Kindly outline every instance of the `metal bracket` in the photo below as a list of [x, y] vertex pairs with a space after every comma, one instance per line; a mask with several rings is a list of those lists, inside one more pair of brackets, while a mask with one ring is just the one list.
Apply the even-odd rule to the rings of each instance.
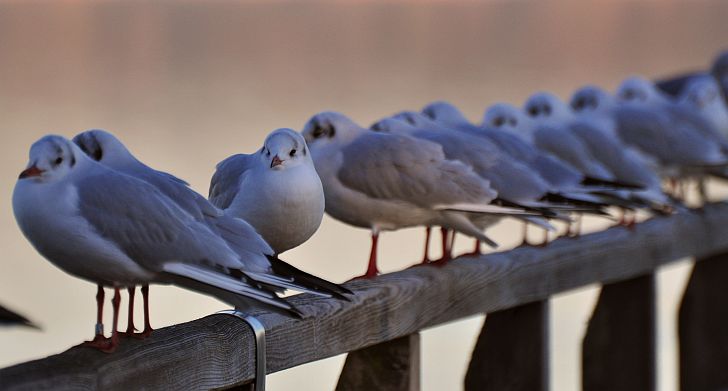
[[256, 357], [255, 374], [254, 391], [265, 391], [266, 375], [266, 355], [265, 332], [265, 327], [257, 318], [245, 314], [237, 310], [225, 310], [217, 312], [219, 314], [224, 314], [233, 316], [242, 320], [249, 325], [255, 337], [256, 347]]

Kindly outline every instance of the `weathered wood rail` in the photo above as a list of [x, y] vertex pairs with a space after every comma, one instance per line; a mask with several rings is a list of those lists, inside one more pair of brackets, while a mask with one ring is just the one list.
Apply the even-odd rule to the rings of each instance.
[[[604, 287], [584, 341], [584, 389], [650, 390], [655, 388], [655, 356], [654, 271], [660, 266], [688, 256], [710, 260], [698, 263], [684, 299], [680, 317], [681, 355], [681, 382], [684, 389], [712, 389], [728, 387], [728, 377], [722, 368], [728, 356], [728, 307], [724, 303], [728, 293], [728, 256], [717, 255], [728, 252], [728, 203], [714, 203], [696, 211], [655, 218], [637, 225], [634, 229], [614, 228], [573, 239], [558, 239], [545, 248], [525, 247], [475, 258], [459, 258], [445, 267], [416, 267], [382, 276], [370, 281], [353, 281], [346, 285], [356, 293], [351, 302], [300, 295], [290, 299], [306, 314], [304, 320], [294, 320], [270, 313], [256, 313], [267, 329], [268, 373], [274, 372], [347, 352], [351, 353], [337, 388], [341, 390], [419, 390], [419, 330], [480, 313], [489, 313], [464, 382], [466, 390], [489, 389], [540, 390], [548, 389], [548, 297], [591, 283], [603, 283]], [[112, 355], [75, 347], [58, 355], [0, 369], [0, 390], [78, 389], [227, 389], [249, 383], [254, 377], [254, 338], [248, 326], [234, 317], [213, 315], [197, 320], [157, 330], [151, 338], [142, 341], [128, 340]]]

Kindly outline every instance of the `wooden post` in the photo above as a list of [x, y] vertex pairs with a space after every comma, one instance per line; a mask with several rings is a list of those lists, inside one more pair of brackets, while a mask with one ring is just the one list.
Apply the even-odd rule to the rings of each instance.
[[336, 388], [337, 391], [377, 390], [382, 391], [420, 391], [420, 336], [418, 332], [410, 335], [375, 345], [349, 353]]
[[720, 254], [698, 261], [694, 266], [693, 271], [683, 297], [679, 312], [678, 323], [680, 366], [680, 385], [682, 390], [715, 390], [728, 388], [728, 372], [725, 367], [728, 363], [728, 254]]
[[548, 348], [549, 312], [548, 301], [540, 301], [488, 314], [482, 330], [473, 352], [464, 383], [466, 390], [547, 390], [549, 381]]
[[656, 337], [655, 280], [654, 275], [650, 274], [620, 282], [608, 284], [603, 286], [596, 306], [589, 323], [582, 347], [582, 363], [583, 369], [582, 388], [587, 391], [600, 390], [647, 391], [656, 389]]

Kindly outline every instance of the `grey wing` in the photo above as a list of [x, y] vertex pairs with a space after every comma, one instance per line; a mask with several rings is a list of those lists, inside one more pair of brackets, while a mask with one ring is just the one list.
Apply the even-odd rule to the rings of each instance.
[[524, 141], [514, 134], [498, 129], [489, 129], [486, 134], [490, 140], [497, 144], [503, 151], [516, 160], [524, 163], [534, 170], [548, 183], [557, 189], [561, 189], [576, 186], [582, 181], [583, 175], [572, 167], [564, 163], [556, 157], [542, 153], [530, 144]]
[[153, 271], [161, 271], [167, 262], [181, 262], [196, 265], [218, 265], [231, 268], [242, 268], [239, 259], [219, 236], [215, 234], [204, 224], [182, 209], [152, 185], [142, 180], [109, 170], [105, 170], [82, 178], [78, 183], [79, 207], [80, 213], [99, 234], [117, 245], [124, 253], [144, 267]]
[[593, 177], [608, 180], [614, 179], [612, 173], [592, 156], [585, 145], [580, 141], [572, 136], [567, 130], [559, 127], [539, 127], [534, 134], [534, 142], [538, 148], [551, 154], [566, 162], [584, 174]]
[[696, 134], [692, 134], [684, 128], [672, 125], [670, 118], [665, 113], [636, 107], [623, 106], [614, 112], [617, 123], [617, 132], [622, 141], [639, 149], [647, 154], [655, 157], [664, 165], [676, 164], [681, 165], [722, 163], [724, 159], [717, 145]]
[[728, 139], [706, 119], [696, 112], [681, 106], [670, 104], [669, 107], [670, 114], [674, 119], [674, 123], [684, 126], [688, 128], [708, 140], [718, 144], [723, 151], [728, 151]]
[[598, 127], [585, 123], [576, 123], [570, 126], [570, 130], [588, 147], [593, 156], [606, 166], [615, 176], [618, 181], [649, 187], [660, 188], [660, 180], [656, 172], [653, 172], [644, 160], [639, 159], [639, 155], [632, 153], [626, 148], [615, 138], [610, 136]]
[[487, 203], [495, 197], [496, 193], [489, 186], [488, 182], [477, 176], [470, 167], [461, 162], [446, 159], [441, 147], [435, 143], [406, 136], [372, 133], [368, 133], [361, 136], [343, 149], [343, 163], [337, 174], [338, 178], [345, 186], [374, 198], [405, 201], [422, 207], [429, 207], [459, 203]]
[[547, 192], [547, 184], [540, 179], [532, 170], [499, 150], [498, 146], [485, 137], [480, 137], [467, 134], [450, 134], [439, 132], [417, 132], [415, 135], [436, 143], [441, 146], [446, 158], [450, 160], [459, 160], [470, 166], [477, 175], [490, 181], [490, 186], [498, 192], [499, 197], [515, 202], [532, 201], [539, 198]]
[[201, 220], [208, 216], [218, 216], [222, 215], [222, 211], [215, 207], [212, 203], [190, 188], [186, 182], [170, 174], [149, 168], [148, 170], [141, 170], [133, 173], [123, 172], [148, 182], [154, 186], [166, 196], [175, 202], [184, 210], [194, 216], [197, 220]]
[[254, 162], [254, 155], [242, 154], [237, 154], [227, 158], [218, 164], [215, 172], [211, 180], [208, 199], [216, 206], [221, 209], [225, 209], [229, 207], [236, 195], [239, 189], [240, 179], [244, 172], [251, 168]]

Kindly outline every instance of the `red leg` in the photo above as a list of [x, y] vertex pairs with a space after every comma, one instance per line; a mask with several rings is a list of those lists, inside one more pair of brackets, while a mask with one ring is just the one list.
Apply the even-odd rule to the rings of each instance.
[[362, 279], [370, 279], [376, 277], [380, 272], [377, 266], [377, 249], [378, 237], [379, 233], [373, 231], [371, 236], [372, 242], [371, 250], [366, 273], [360, 276], [354, 278], [351, 280]]
[[425, 244], [423, 260], [422, 260], [421, 264], [426, 264], [430, 262], [430, 260], [428, 255], [430, 236], [431, 238], [431, 231], [432, 227], [428, 226], [426, 228], [426, 233]]
[[137, 330], [134, 324], [133, 318], [134, 316], [135, 286], [131, 286], [127, 288], [129, 301], [128, 308], [128, 315], [127, 328], [125, 332], [120, 332], [119, 334], [124, 337], [133, 336], [135, 331]]
[[447, 228], [441, 227], [442, 254], [440, 261], [446, 261], [450, 259], [451, 257], [451, 253], [452, 249], [449, 244], [449, 232]]
[[[454, 242], [454, 238], [455, 232], [447, 229], [448, 228], [441, 227], [442, 256], [438, 259], [429, 263], [432, 265], [439, 266], [443, 266], [452, 259], [452, 248], [451, 246]], [[450, 236], [451, 233], [453, 237]]]
[[103, 327], [103, 310], [105, 294], [104, 289], [102, 285], [97, 285], [97, 292], [96, 296], [97, 308], [97, 322], [95, 326], [95, 334], [94, 338], [90, 341], [85, 341], [80, 345], [86, 347], [101, 348], [107, 345], [107, 340], [104, 336]]
[[150, 324], [149, 307], [149, 284], [144, 284], [146, 285], [142, 285], [141, 290], [143, 296], [144, 310], [144, 329], [141, 334], [136, 334], [140, 337], [143, 338], [150, 336], [153, 330]]
[[114, 295], [111, 301], [113, 309], [113, 317], [112, 334], [107, 347], [102, 349], [103, 352], [110, 353], [115, 351], [119, 344], [118, 322], [119, 318], [119, 311], [121, 299], [120, 288], [115, 286], [114, 291]]
[[363, 278], [371, 278], [375, 277], [380, 273], [377, 267], [377, 252], [378, 236], [378, 232], [373, 232], [371, 238], [372, 238], [372, 242], [369, 260], [367, 270]]
[[520, 245], [521, 246], [528, 246], [532, 245], [528, 242], [528, 223], [524, 221], [522, 233], [522, 241]]
[[472, 252], [465, 254], [471, 256], [476, 256], [481, 255], [481, 244], [480, 240], [476, 239], [475, 241], [474, 248]]

